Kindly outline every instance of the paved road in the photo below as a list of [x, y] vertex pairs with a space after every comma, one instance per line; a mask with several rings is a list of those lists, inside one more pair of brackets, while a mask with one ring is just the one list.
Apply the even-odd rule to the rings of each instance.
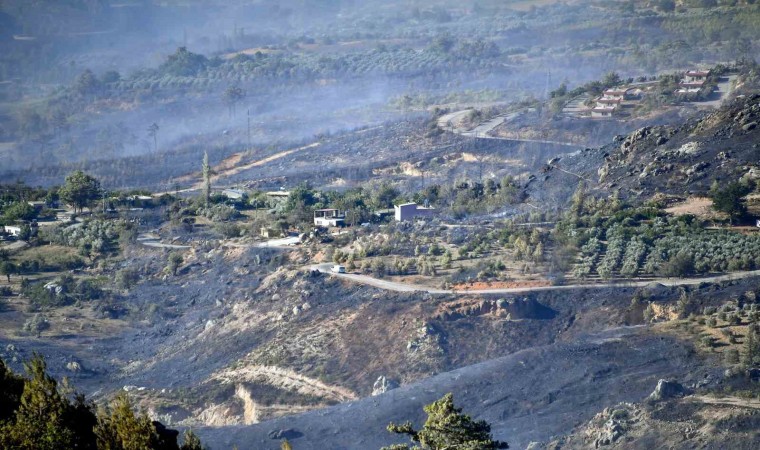
[[366, 275], [350, 273], [344, 274], [333, 273], [330, 269], [333, 264], [310, 265], [312, 269], [354, 282], [397, 292], [408, 292], [421, 291], [433, 294], [454, 294], [458, 293], [477, 294], [505, 294], [544, 291], [556, 291], [582, 289], [598, 289], [618, 287], [644, 287], [653, 283], [657, 283], [667, 286], [678, 286], [697, 285], [704, 282], [712, 283], [760, 276], [760, 270], [740, 272], [729, 274], [699, 278], [677, 279], [653, 279], [645, 281], [637, 281], [590, 284], [579, 284], [514, 288], [475, 289], [471, 290], [456, 290], [435, 288], [429, 286], [378, 279]]

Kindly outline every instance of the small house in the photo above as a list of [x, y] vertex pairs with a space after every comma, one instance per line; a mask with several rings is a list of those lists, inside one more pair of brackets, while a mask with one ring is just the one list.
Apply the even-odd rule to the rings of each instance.
[[596, 105], [612, 105], [617, 106], [621, 104], [622, 103], [622, 99], [618, 98], [607, 98], [604, 97], [597, 99], [596, 103], [598, 104]]
[[699, 82], [704, 83], [707, 79], [710, 74], [709, 70], [704, 71], [698, 70], [691, 70], [686, 72], [685, 76], [686, 82], [693, 83]]
[[612, 118], [617, 108], [613, 106], [614, 107], [602, 106], [599, 105], [591, 110], [591, 118]]
[[246, 194], [243, 190], [237, 189], [225, 189], [222, 191], [222, 195], [229, 199], [234, 200], [243, 199], [246, 195]]
[[4, 225], [4, 231], [5, 233], [10, 235], [16, 237], [20, 236], [21, 232], [21, 227], [19, 226], [10, 226], [6, 225], [5, 227]]
[[608, 89], [604, 91], [602, 98], [607, 99], [612, 99], [621, 101], [625, 99], [626, 91], [625, 89], [616, 88], [614, 89]]
[[314, 225], [320, 227], [336, 227], [343, 226], [345, 222], [345, 213], [337, 209], [322, 209], [314, 211]]
[[394, 205], [395, 220], [399, 222], [412, 220], [418, 217], [431, 217], [435, 212], [435, 208], [427, 207], [418, 205], [415, 203], [405, 203], [407, 204]]

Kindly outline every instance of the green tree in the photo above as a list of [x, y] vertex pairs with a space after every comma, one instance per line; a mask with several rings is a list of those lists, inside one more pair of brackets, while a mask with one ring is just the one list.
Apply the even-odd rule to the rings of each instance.
[[0, 264], [0, 275], [5, 275], [9, 284], [11, 280], [10, 276], [17, 273], [17, 267], [10, 261], [2, 261]]
[[227, 88], [224, 92], [222, 97], [224, 102], [228, 108], [228, 113], [231, 118], [235, 115], [236, 109], [237, 104], [242, 101], [245, 97], [246, 93], [242, 88], [237, 85], [234, 85]]
[[107, 450], [146, 450], [156, 448], [150, 444], [158, 440], [156, 430], [153, 424], [146, 415], [135, 415], [132, 405], [126, 393], [121, 392], [113, 401], [108, 411], [101, 413], [95, 428], [95, 434], [97, 438], [98, 449]]
[[407, 444], [392, 445], [381, 450], [438, 450], [451, 449], [472, 450], [509, 449], [508, 443], [494, 440], [491, 434], [491, 426], [485, 421], [475, 421], [468, 415], [462, 413], [462, 409], [454, 407], [453, 396], [450, 392], [442, 398], [424, 407], [428, 417], [425, 424], [421, 430], [415, 430], [410, 421], [400, 425], [392, 423], [388, 425], [388, 430], [394, 433], [407, 435], [415, 445], [411, 447]]
[[24, 220], [28, 221], [37, 218], [38, 214], [37, 210], [28, 203], [27, 202], [19, 201], [11, 204], [4, 209], [4, 215], [3, 219], [7, 224], [11, 224], [19, 220]]
[[205, 204], [208, 207], [210, 201], [211, 191], [211, 169], [209, 164], [208, 155], [206, 151], [204, 151], [202, 166], [203, 190], [203, 196]]
[[744, 341], [745, 342], [744, 365], [748, 367], [753, 367], [760, 357], [760, 332], [756, 324], [750, 324], [747, 329], [747, 334]]
[[169, 255], [168, 260], [168, 264], [167, 268], [175, 277], [180, 266], [183, 262], [183, 258], [181, 254], [176, 252], [174, 252]]
[[153, 138], [154, 144], [154, 152], [157, 152], [157, 140], [158, 132], [160, 128], [158, 124], [154, 122], [148, 127], [147, 132], [148, 130], [148, 135]]
[[192, 430], [189, 429], [184, 432], [183, 439], [183, 443], [180, 447], [180, 450], [205, 450], [205, 448], [202, 444], [199, 438], [195, 434]]
[[176, 52], [168, 57], [166, 61], [158, 68], [162, 73], [178, 76], [192, 76], [196, 75], [207, 66], [208, 61], [205, 56], [188, 51], [186, 47], [179, 47]]
[[718, 211], [728, 214], [732, 224], [735, 220], [743, 218], [747, 212], [746, 204], [744, 197], [751, 192], [750, 187], [738, 182], [732, 182], [724, 189], [719, 189], [715, 183], [711, 190], [710, 195], [713, 202], [713, 207]]
[[29, 364], [24, 365], [30, 378], [25, 382], [19, 405], [12, 425], [3, 430], [0, 442], [2, 448], [12, 448], [22, 450], [64, 450], [78, 448], [79, 441], [72, 430], [66, 426], [66, 420], [68, 401], [61, 393], [55, 380], [46, 373], [46, 364], [40, 356], [36, 355]]
[[63, 200], [74, 208], [75, 212], [81, 212], [85, 206], [87, 207], [100, 196], [100, 184], [98, 180], [91, 176], [81, 171], [76, 171], [66, 177], [64, 185], [59, 189], [59, 195]]

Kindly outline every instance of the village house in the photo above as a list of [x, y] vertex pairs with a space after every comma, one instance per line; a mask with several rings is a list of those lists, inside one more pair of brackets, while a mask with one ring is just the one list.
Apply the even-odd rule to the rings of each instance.
[[596, 107], [591, 110], [591, 118], [612, 118], [617, 108], [616, 106], [597, 105]]
[[412, 220], [417, 217], [431, 217], [435, 212], [435, 208], [421, 206], [414, 203], [405, 203], [407, 204], [394, 205], [395, 220], [399, 222]]
[[704, 83], [707, 79], [711, 72], [709, 70], [705, 71], [695, 70], [691, 70], [686, 72], [685, 77], [685, 81], [688, 83]]
[[597, 106], [602, 105], [609, 105], [618, 106], [622, 103], [622, 99], [618, 98], [607, 98], [603, 97], [596, 100]]
[[5, 227], [4, 225], [4, 232], [9, 235], [16, 237], [18, 237], [21, 233], [21, 227], [19, 226], [10, 226], [6, 225]]
[[245, 192], [239, 189], [225, 189], [222, 191], [222, 195], [229, 199], [234, 200], [242, 199], [246, 196]]
[[336, 227], [343, 226], [345, 221], [345, 213], [337, 209], [322, 209], [314, 211], [314, 225], [320, 227]]
[[621, 101], [624, 100], [627, 92], [625, 89], [615, 88], [617, 89], [610, 89], [603, 91], [602, 99], [606, 99], [619, 100]]

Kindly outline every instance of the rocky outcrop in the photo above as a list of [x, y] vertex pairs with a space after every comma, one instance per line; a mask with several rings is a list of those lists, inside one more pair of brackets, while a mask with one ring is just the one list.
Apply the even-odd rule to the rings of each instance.
[[516, 299], [482, 300], [474, 302], [459, 302], [450, 306], [438, 315], [437, 319], [445, 321], [450, 321], [468, 317], [491, 315], [509, 320], [531, 319], [538, 320], [544, 320], [554, 318], [557, 312], [543, 305], [533, 298], [520, 298]]
[[370, 395], [375, 396], [380, 395], [388, 391], [399, 387], [399, 385], [396, 381], [388, 379], [384, 376], [380, 376], [375, 382], [373, 386], [372, 394]]
[[660, 401], [683, 396], [686, 394], [685, 388], [678, 382], [660, 379], [655, 389], [649, 397], [649, 400], [656, 401]]

